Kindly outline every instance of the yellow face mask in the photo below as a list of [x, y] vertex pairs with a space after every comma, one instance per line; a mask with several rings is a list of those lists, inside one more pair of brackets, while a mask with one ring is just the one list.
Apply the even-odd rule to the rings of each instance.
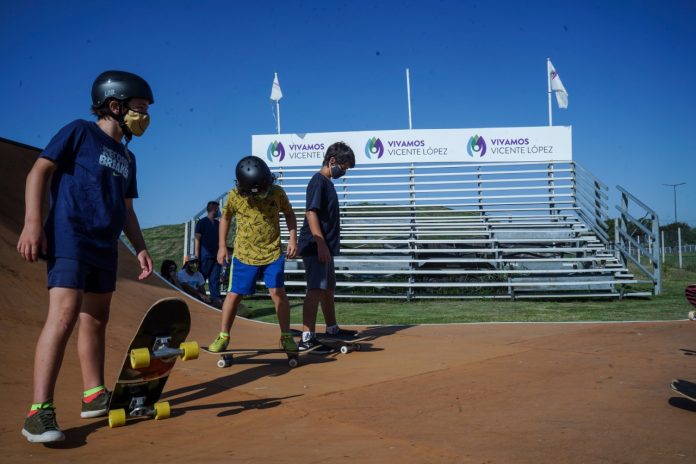
[[149, 115], [145, 113], [141, 113], [128, 109], [128, 111], [124, 117], [124, 122], [133, 135], [138, 136], [142, 136], [145, 131], [149, 125], [150, 121]]

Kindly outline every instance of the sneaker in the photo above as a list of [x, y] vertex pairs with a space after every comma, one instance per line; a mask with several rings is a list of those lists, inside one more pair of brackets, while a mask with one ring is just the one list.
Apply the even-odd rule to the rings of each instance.
[[358, 337], [359, 332], [354, 330], [349, 330], [340, 328], [334, 333], [324, 332], [323, 336], [327, 338], [335, 338], [340, 339], [347, 340]]
[[300, 352], [312, 350], [313, 353], [320, 354], [327, 354], [333, 351], [330, 347], [322, 344], [314, 337], [307, 341], [302, 341], [298, 344], [298, 348]]
[[280, 345], [282, 349], [288, 352], [299, 352], [298, 346], [291, 334], [282, 334], [280, 340]]
[[230, 341], [229, 337], [223, 337], [219, 335], [214, 342], [208, 346], [208, 351], [216, 353], [226, 350]]
[[30, 442], [35, 443], [44, 443], [61, 441], [65, 440], [65, 436], [57, 424], [55, 412], [54, 408], [47, 408], [43, 409], [38, 409], [32, 414], [25, 419], [24, 427], [21, 432], [24, 437]]
[[96, 396], [88, 401], [83, 397], [82, 403], [81, 418], [94, 418], [104, 416], [107, 414], [111, 398], [111, 394], [112, 393], [105, 389], [99, 392]]

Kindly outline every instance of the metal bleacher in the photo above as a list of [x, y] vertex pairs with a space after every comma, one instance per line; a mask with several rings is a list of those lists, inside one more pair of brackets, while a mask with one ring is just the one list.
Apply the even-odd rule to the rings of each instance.
[[[566, 163], [484, 164], [411, 164], [354, 168], [335, 183], [341, 205], [341, 255], [335, 258], [338, 297], [365, 298], [460, 298], [620, 297], [633, 293], [625, 291], [628, 285], [649, 282], [636, 280], [608, 247], [607, 218], [607, 187], [573, 162]], [[316, 170], [294, 168], [276, 172], [279, 183], [285, 189], [301, 222], [303, 216], [306, 184]], [[302, 262], [291, 262], [286, 267], [288, 293], [304, 295]]]
[[[336, 298], [375, 299], [557, 298], [647, 296], [653, 294], [654, 280], [636, 278], [628, 269], [621, 254], [612, 247], [608, 231], [608, 188], [575, 162], [545, 162], [541, 163], [427, 164], [407, 163], [399, 165], [358, 166], [335, 182], [341, 208], [341, 254], [335, 258], [337, 281]], [[292, 204], [300, 227], [304, 219], [305, 191], [308, 182], [317, 167], [274, 169], [278, 184], [284, 188]], [[301, 260], [289, 260], [286, 264], [286, 289], [290, 296], [305, 296], [304, 272]], [[282, 241], [287, 242], [287, 229], [281, 216]]]

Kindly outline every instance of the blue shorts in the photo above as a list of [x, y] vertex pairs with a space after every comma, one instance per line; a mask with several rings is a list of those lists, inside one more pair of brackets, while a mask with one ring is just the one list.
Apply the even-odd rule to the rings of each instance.
[[285, 258], [282, 254], [277, 260], [265, 265], [257, 266], [243, 263], [236, 258], [233, 257], [231, 277], [231, 281], [228, 286], [228, 290], [239, 295], [251, 295], [255, 293], [256, 283], [259, 273], [263, 273], [264, 282], [267, 288], [284, 288], [284, 268]]
[[48, 289], [56, 287], [78, 289], [82, 290], [86, 293], [111, 293], [115, 291], [115, 287], [117, 274], [116, 270], [108, 270], [95, 267], [77, 260], [65, 258], [54, 258], [48, 260], [47, 270], [48, 276]]
[[308, 290], [314, 289], [329, 290], [334, 290], [336, 287], [336, 279], [333, 255], [327, 263], [320, 263], [317, 256], [306, 256], [302, 258], [304, 266]]

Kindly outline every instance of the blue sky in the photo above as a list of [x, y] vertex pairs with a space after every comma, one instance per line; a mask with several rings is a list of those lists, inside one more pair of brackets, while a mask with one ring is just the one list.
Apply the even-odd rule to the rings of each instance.
[[[149, 80], [157, 102], [151, 107], [152, 123], [144, 137], [134, 139], [130, 146], [138, 157], [139, 198], [135, 203], [142, 227], [183, 222], [233, 184], [235, 163], [251, 151], [251, 135], [276, 132], [269, 97], [274, 72], [278, 72], [283, 93], [281, 112], [283, 133], [397, 129], [408, 129], [404, 71], [411, 70], [413, 125], [417, 129], [537, 126], [547, 125], [546, 58], [550, 56], [569, 94], [568, 110], [554, 109], [554, 125], [573, 125], [573, 158], [612, 188], [619, 183], [658, 211], [662, 223], [674, 222], [672, 189], [661, 184], [688, 182], [678, 189], [678, 219], [696, 226], [696, 96], [692, 88], [696, 75], [696, 3], [690, 0], [549, 2], [537, 1], [218, 1], [0, 1], [0, 136], [42, 148], [59, 128], [75, 118], [89, 119], [90, 89], [94, 78], [105, 69], [131, 70]], [[612, 194], [610, 215], [614, 216], [617, 195]]]

